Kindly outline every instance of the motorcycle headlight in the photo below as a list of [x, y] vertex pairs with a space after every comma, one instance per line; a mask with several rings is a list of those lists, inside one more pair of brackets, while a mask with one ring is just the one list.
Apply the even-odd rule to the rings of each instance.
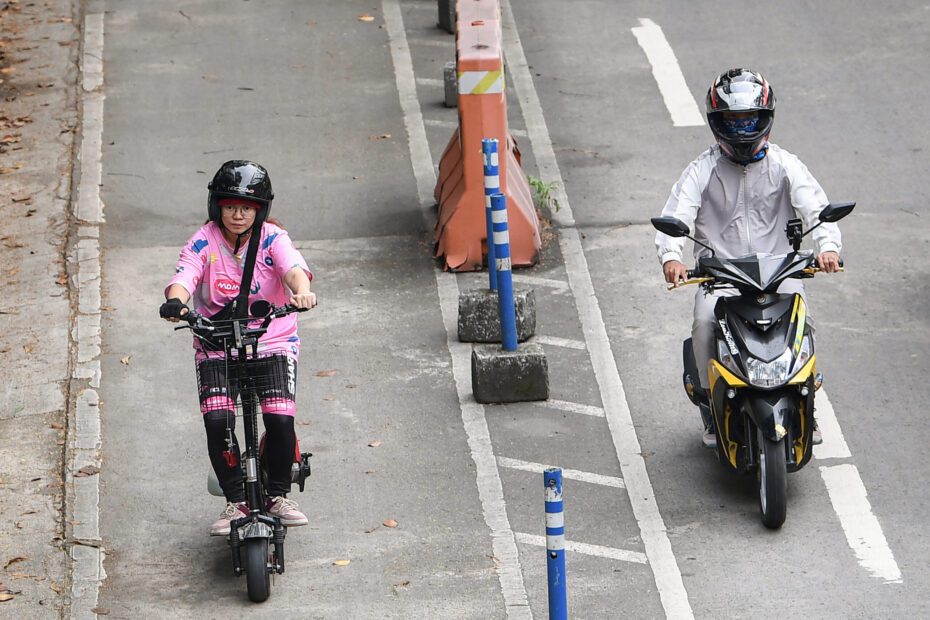
[[765, 362], [749, 357], [745, 361], [747, 376], [751, 384], [761, 387], [772, 387], [780, 385], [786, 382], [793, 362], [793, 356], [790, 349], [786, 349], [781, 356], [770, 362]]

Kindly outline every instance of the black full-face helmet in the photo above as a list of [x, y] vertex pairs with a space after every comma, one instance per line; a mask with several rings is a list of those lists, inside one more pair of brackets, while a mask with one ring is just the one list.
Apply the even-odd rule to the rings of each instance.
[[209, 219], [222, 225], [221, 212], [219, 201], [224, 198], [243, 198], [256, 202], [261, 205], [256, 216], [256, 223], [259, 227], [269, 216], [271, 205], [274, 195], [269, 174], [264, 167], [254, 162], [243, 160], [232, 160], [224, 163], [215, 174], [212, 180], [208, 185], [208, 213]]
[[706, 111], [708, 123], [720, 147], [728, 157], [740, 164], [746, 164], [760, 158], [773, 124], [776, 98], [770, 85], [761, 74], [748, 69], [734, 68], [718, 76], [708, 91], [706, 101]]

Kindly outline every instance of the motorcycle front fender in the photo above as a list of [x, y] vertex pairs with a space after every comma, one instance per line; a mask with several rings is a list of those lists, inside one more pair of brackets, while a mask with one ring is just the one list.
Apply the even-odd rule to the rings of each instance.
[[797, 410], [797, 394], [793, 395], [780, 391], [767, 392], [751, 391], [746, 396], [747, 413], [764, 437], [775, 443], [784, 439], [792, 425], [792, 417]]

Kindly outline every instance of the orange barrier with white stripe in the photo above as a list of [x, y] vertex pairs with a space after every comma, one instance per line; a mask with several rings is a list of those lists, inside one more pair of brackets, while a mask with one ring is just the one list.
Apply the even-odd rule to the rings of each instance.
[[521, 166], [520, 153], [508, 128], [499, 0], [460, 0], [457, 4], [456, 53], [459, 125], [442, 155], [434, 196], [439, 206], [436, 234], [436, 256], [444, 258], [446, 270], [469, 271], [482, 269], [487, 247], [483, 161], [481, 142], [483, 138], [497, 138], [500, 145], [500, 189], [507, 197], [512, 265], [527, 266], [537, 263], [541, 246], [539, 224], [528, 182]]

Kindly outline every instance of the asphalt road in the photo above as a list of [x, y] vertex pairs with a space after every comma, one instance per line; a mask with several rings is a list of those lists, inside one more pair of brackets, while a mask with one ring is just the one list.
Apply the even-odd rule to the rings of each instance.
[[[457, 113], [442, 107], [441, 67], [452, 55], [452, 37], [435, 28], [436, 2], [399, 0], [405, 47], [385, 15], [396, 2], [143, 2], [105, 2], [103, 160], [103, 293], [101, 527], [107, 574], [99, 600], [112, 617], [214, 617], [293, 614], [302, 617], [507, 617], [499, 558], [494, 557], [480, 457], [460, 401], [437, 285], [410, 149], [417, 127], [400, 100], [395, 52], [408, 54], [433, 164], [452, 133]], [[930, 240], [919, 182], [929, 163], [918, 103], [930, 94], [920, 71], [928, 52], [930, 15], [922, 4], [866, 5], [851, 11], [842, 2], [788, 3], [765, 9], [741, 4], [513, 2], [514, 17], [577, 226], [582, 247], [645, 466], [691, 613], [696, 617], [917, 617], [929, 614], [926, 464], [920, 460], [929, 439], [921, 408], [927, 402], [928, 330], [922, 254]], [[833, 200], [858, 200], [857, 211], [842, 224], [848, 272], [809, 285], [818, 331], [818, 361], [851, 455], [839, 464], [855, 464], [902, 578], [893, 584], [869, 574], [851, 548], [818, 470], [838, 462], [818, 460], [790, 478], [788, 522], [776, 533], [759, 524], [753, 485], [724, 472], [700, 444], [700, 422], [680, 389], [680, 343], [690, 330], [690, 295], [664, 291], [647, 220], [659, 212], [682, 168], [712, 141], [707, 127], [673, 127], [645, 55], [631, 31], [643, 17], [661, 26], [698, 105], [713, 75], [734, 64], [755, 67], [771, 80], [779, 101], [773, 140], [805, 161]], [[277, 198], [273, 207], [315, 271], [320, 308], [303, 317], [298, 426], [302, 445], [316, 454], [309, 491], [298, 497], [312, 524], [290, 532], [287, 573], [276, 580], [271, 600], [257, 608], [246, 603], [243, 582], [232, 577], [224, 542], [204, 534], [222, 503], [205, 492], [207, 461], [188, 340], [157, 319], [157, 307], [179, 246], [205, 218], [206, 181], [223, 160], [252, 157], [270, 168]], [[521, 470], [517, 464], [553, 464], [605, 477], [617, 484], [566, 483], [567, 538], [602, 550], [568, 555], [570, 606], [573, 617], [666, 617], [661, 585], [651, 562], [630, 561], [647, 552], [618, 455], [573, 292], [571, 264], [554, 238], [529, 276], [537, 277], [538, 334], [546, 337], [553, 400], [584, 405], [589, 415], [530, 404], [485, 407], [482, 411], [531, 616], [546, 617], [545, 554], [529, 537], [543, 535], [541, 476]], [[523, 131], [527, 115], [508, 80], [511, 127]], [[529, 174], [536, 174], [536, 144], [519, 136]], [[458, 289], [481, 285], [480, 274], [456, 275]]]

